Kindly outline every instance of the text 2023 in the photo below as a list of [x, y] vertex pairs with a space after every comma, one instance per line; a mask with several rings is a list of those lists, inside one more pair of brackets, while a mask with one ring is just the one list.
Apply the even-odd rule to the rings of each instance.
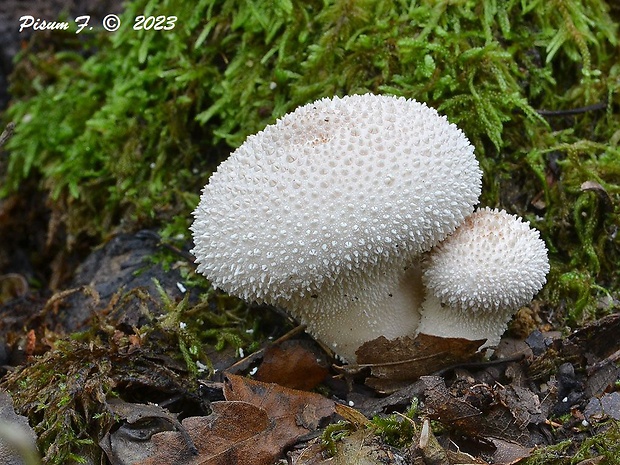
[[140, 15], [135, 18], [135, 22], [133, 28], [135, 30], [172, 30], [175, 26], [176, 22], [178, 18], [175, 16], [148, 16]]

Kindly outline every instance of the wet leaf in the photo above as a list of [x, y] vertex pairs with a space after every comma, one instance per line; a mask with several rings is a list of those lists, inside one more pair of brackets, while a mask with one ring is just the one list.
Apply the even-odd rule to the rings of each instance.
[[290, 340], [267, 348], [264, 355], [263, 361], [259, 367], [255, 377], [259, 381], [276, 383], [280, 385], [294, 389], [311, 390], [324, 380], [329, 371], [327, 363], [324, 357], [310, 341]]
[[211, 415], [204, 417], [191, 417], [183, 420], [182, 425], [197, 448], [195, 456], [179, 431], [165, 431], [152, 436], [154, 451], [149, 458], [135, 463], [135, 465], [176, 465], [180, 463], [191, 465], [226, 465], [230, 464], [259, 465], [270, 465], [289, 447], [301, 437], [316, 429], [322, 420], [334, 414], [334, 403], [317, 394], [294, 390], [273, 384], [268, 384], [233, 375], [227, 375], [224, 385], [225, 401], [213, 402]]
[[241, 400], [249, 402], [260, 407], [268, 412], [271, 419], [282, 423], [277, 429], [290, 428], [297, 431], [301, 435], [317, 428], [320, 420], [334, 414], [334, 402], [320, 395], [291, 389], [274, 384], [263, 383], [238, 376], [228, 375], [224, 387], [224, 395], [227, 400]]
[[151, 456], [154, 452], [154, 445], [150, 440], [155, 434], [164, 431], [178, 430], [188, 449], [197, 452], [187, 432], [175, 416], [161, 407], [151, 404], [139, 404], [125, 402], [119, 399], [114, 399], [108, 402], [107, 407], [121, 422], [119, 426], [112, 431], [105, 434], [99, 443], [112, 465], [126, 465], [138, 462]]
[[138, 463], [142, 465], [204, 464], [221, 465], [234, 463], [261, 464], [271, 463], [275, 457], [272, 451], [264, 450], [264, 443], [260, 443], [263, 435], [270, 425], [270, 421], [265, 411], [249, 403], [236, 401], [214, 402], [212, 406], [212, 414], [206, 417], [191, 417], [182, 421], [183, 426], [189, 433], [197, 448], [197, 453], [193, 454], [186, 444], [179, 432], [163, 432], [154, 435], [152, 439], [154, 452], [151, 457]]
[[447, 338], [421, 334], [414, 338], [406, 337], [389, 340], [384, 337], [380, 337], [364, 344], [358, 349], [357, 354], [358, 365], [353, 367], [370, 367], [372, 377], [366, 380], [366, 384], [382, 392], [393, 392], [402, 387], [409, 382], [442, 369], [474, 359], [477, 355], [478, 348], [483, 344], [483, 340], [474, 341], [458, 338]]
[[[425, 404], [424, 411], [430, 418], [438, 420], [450, 428], [454, 428], [471, 437], [485, 439], [494, 438], [529, 446], [531, 441], [527, 427], [532, 418], [532, 414], [525, 409], [532, 408], [535, 412], [538, 408], [522, 406], [517, 416], [502, 403], [514, 396], [510, 401], [511, 406], [517, 405], [518, 400], [514, 391], [501, 392], [481, 383], [477, 383], [475, 391], [472, 384], [464, 388], [465, 394], [461, 396], [451, 392], [446, 386], [442, 377], [428, 376], [421, 379], [427, 386], [424, 392], [425, 398]], [[478, 393], [483, 389], [487, 395], [481, 397]], [[520, 393], [521, 399], [529, 398], [526, 394]]]

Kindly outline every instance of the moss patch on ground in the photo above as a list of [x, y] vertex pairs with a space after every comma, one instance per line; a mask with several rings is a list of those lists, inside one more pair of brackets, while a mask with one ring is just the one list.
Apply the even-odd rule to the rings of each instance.
[[[287, 0], [259, 2], [164, 0], [136, 0], [128, 3], [118, 32], [97, 31], [77, 37], [73, 31], [38, 34], [18, 60], [11, 87], [14, 100], [3, 120], [16, 122], [16, 133], [7, 146], [11, 156], [3, 163], [2, 196], [17, 193], [28, 178], [38, 180], [40, 190], [49, 194], [50, 234], [61, 234], [66, 248], [86, 239], [98, 242], [113, 231], [159, 227], [166, 237], [187, 238], [190, 214], [212, 169], [245, 138], [299, 105], [326, 96], [366, 92], [399, 94], [429, 103], [462, 128], [473, 143], [485, 173], [482, 205], [500, 206], [526, 217], [542, 234], [551, 252], [552, 270], [543, 299], [572, 325], [611, 310], [618, 288], [618, 242], [620, 183], [620, 154], [618, 10], [601, 0], [419, 2], [360, 0], [318, 2]], [[172, 31], [133, 31], [134, 16], [145, 14], [179, 16]]]

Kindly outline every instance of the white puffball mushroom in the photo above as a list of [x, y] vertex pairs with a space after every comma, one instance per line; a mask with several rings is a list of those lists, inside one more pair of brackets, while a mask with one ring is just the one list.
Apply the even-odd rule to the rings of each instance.
[[537, 230], [530, 228], [529, 223], [502, 210], [483, 208], [470, 215], [456, 231], [429, 253], [423, 267], [423, 279], [427, 294], [423, 304], [418, 332], [443, 337], [459, 337], [471, 340], [486, 339], [484, 347], [497, 345], [512, 315], [521, 307], [528, 304], [545, 283], [549, 267], [546, 247]]
[[459, 129], [423, 103], [404, 98], [366, 94], [322, 99], [300, 107], [246, 140], [213, 174], [203, 190], [192, 227], [197, 268], [218, 288], [247, 300], [282, 306], [305, 325], [310, 333], [346, 360], [354, 361], [357, 347], [382, 335], [390, 339], [416, 333], [423, 293], [419, 267], [414, 265], [416, 257], [445, 238], [471, 213], [480, 194], [482, 174], [469, 141]]

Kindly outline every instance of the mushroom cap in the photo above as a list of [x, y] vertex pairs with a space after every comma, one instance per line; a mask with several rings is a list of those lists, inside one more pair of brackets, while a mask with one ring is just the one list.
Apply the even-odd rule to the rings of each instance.
[[471, 213], [480, 193], [482, 175], [470, 143], [459, 129], [423, 103], [403, 98], [368, 94], [323, 99], [296, 109], [255, 135], [251, 136], [220, 165], [203, 190], [192, 227], [197, 270], [206, 275], [213, 285], [245, 299], [282, 305], [293, 296], [311, 295], [321, 289], [329, 288], [368, 268], [392, 262], [394, 267], [404, 266], [415, 256], [429, 249], [447, 236]]
[[470, 215], [456, 231], [432, 250], [424, 266], [423, 278], [426, 289], [435, 295], [442, 304], [455, 309], [482, 312], [511, 311], [529, 303], [533, 297], [545, 284], [549, 266], [546, 247], [537, 230], [530, 228], [529, 223], [502, 210], [483, 208]]

